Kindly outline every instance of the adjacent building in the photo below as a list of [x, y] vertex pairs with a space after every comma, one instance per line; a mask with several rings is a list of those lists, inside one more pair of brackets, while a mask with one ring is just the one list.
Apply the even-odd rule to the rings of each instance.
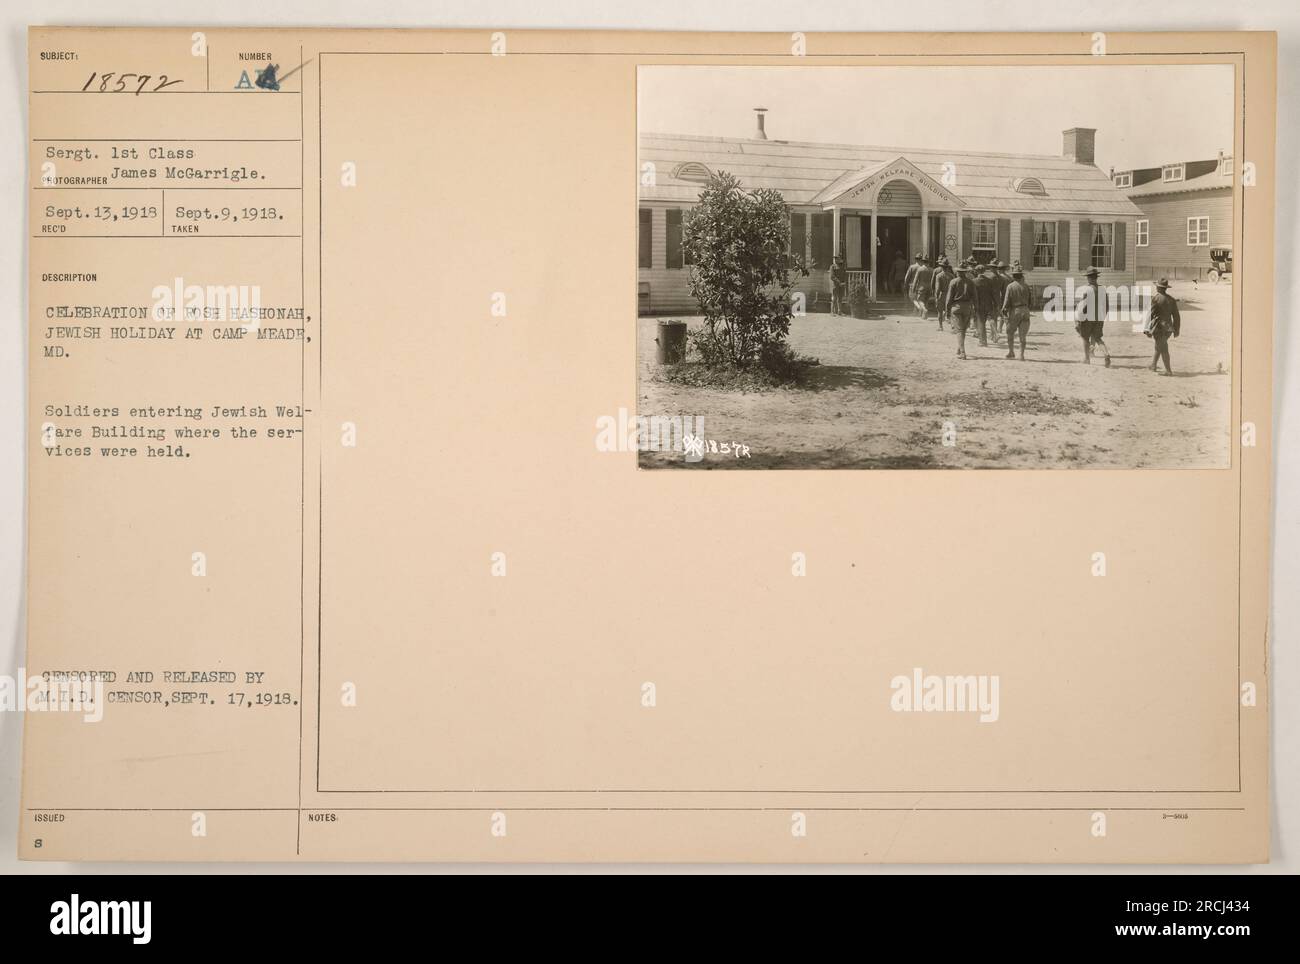
[[1135, 225], [1137, 269], [1141, 278], [1167, 277], [1173, 280], [1206, 280], [1217, 265], [1211, 255], [1231, 250], [1233, 231], [1233, 157], [1221, 151], [1216, 159], [1174, 162], [1153, 167], [1111, 172], [1112, 181], [1142, 212]]
[[969, 255], [982, 262], [1021, 260], [1028, 283], [1038, 291], [1098, 266], [1107, 285], [1131, 284], [1135, 279], [1135, 228], [1141, 210], [1094, 161], [1095, 129], [1066, 129], [1060, 156], [862, 146], [768, 140], [760, 108], [757, 131], [748, 139], [643, 132], [639, 145], [641, 178], [638, 233], [640, 309], [643, 313], [690, 312], [696, 307], [687, 287], [688, 270], [681, 244], [682, 219], [713, 172], [728, 171], [748, 189], [775, 188], [791, 209], [791, 244], [813, 268], [798, 286], [814, 301], [823, 301], [828, 290], [827, 273], [834, 251], [844, 254], [853, 281], [866, 283], [875, 296], [885, 291], [881, 280], [899, 251], [909, 262], [915, 253], [946, 254], [953, 263]]

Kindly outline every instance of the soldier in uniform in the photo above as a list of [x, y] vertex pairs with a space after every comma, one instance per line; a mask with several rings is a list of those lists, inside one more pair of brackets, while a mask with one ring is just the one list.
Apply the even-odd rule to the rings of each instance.
[[903, 286], [903, 291], [910, 299], [913, 284], [916, 274], [919, 270], [923, 262], [923, 254], [918, 252], [915, 256], [914, 262], [909, 267], [904, 277]]
[[847, 269], [843, 256], [838, 254], [834, 256], [830, 272], [830, 279], [832, 291], [832, 315], [840, 315], [844, 313], [844, 309], [847, 281]]
[[937, 260], [931, 288], [932, 299], [938, 319], [938, 327], [941, 332], [944, 326], [946, 295], [948, 287], [952, 281], [956, 277], [946, 256], [941, 254]]
[[1152, 372], [1157, 372], [1157, 363], [1163, 359], [1166, 375], [1172, 375], [1168, 343], [1171, 337], [1176, 338], [1180, 336], [1181, 322], [1177, 301], [1172, 295], [1168, 294], [1169, 283], [1166, 278], [1161, 278], [1156, 285], [1157, 293], [1153, 298], [1143, 330], [1146, 335], [1154, 339], [1155, 345], [1155, 352], [1149, 368]]
[[890, 266], [888, 278], [889, 283], [887, 289], [892, 294], [897, 294], [905, 292], [904, 282], [909, 266], [905, 256], [902, 251], [895, 251], [894, 258]]
[[957, 357], [964, 360], [967, 356], [965, 349], [966, 334], [975, 315], [975, 287], [971, 278], [972, 268], [964, 261], [959, 268], [957, 277], [952, 280], [946, 291], [942, 312], [948, 316], [959, 337]]
[[996, 298], [996, 285], [991, 268], [987, 266], [981, 267], [976, 263], [975, 267], [976, 275], [973, 281], [975, 292], [975, 318], [979, 345], [987, 347], [988, 343], [988, 323], [997, 316], [998, 305]]
[[925, 257], [914, 276], [910, 293], [920, 312], [923, 320], [928, 320], [930, 307], [934, 271], [932, 259]]
[[999, 307], [999, 315], [995, 322], [995, 331], [1001, 331], [1004, 323], [1001, 308], [1004, 302], [1006, 288], [1012, 283], [1012, 278], [1008, 271], [1009, 265], [997, 258], [993, 263], [997, 285], [996, 294], [996, 303]]
[[1030, 321], [1030, 310], [1032, 299], [1031, 289], [1024, 281], [1024, 274], [1018, 262], [1013, 267], [1010, 275], [1011, 279], [1004, 292], [1001, 310], [1006, 317], [1006, 335], [1008, 343], [1007, 359], [1016, 357], [1014, 350], [1017, 336], [1019, 340], [1019, 360], [1025, 360], [1025, 350]]
[[1095, 267], [1090, 267], [1086, 273], [1087, 283], [1080, 295], [1075, 308], [1076, 330], [1083, 342], [1085, 364], [1091, 364], [1092, 350], [1096, 346], [1103, 354], [1105, 367], [1111, 367], [1111, 357], [1103, 338], [1104, 323], [1108, 315], [1108, 297], [1106, 291], [1098, 285], [1099, 270]]

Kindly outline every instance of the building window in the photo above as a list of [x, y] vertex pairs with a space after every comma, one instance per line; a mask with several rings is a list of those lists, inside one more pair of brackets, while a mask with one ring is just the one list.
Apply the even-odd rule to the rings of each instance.
[[1136, 228], [1135, 235], [1137, 247], [1145, 247], [1149, 245], [1149, 219], [1140, 219], [1136, 221]]
[[1209, 217], [1188, 217], [1187, 222], [1187, 245], [1192, 246], [1202, 246], [1208, 244], [1209, 224]]
[[1167, 165], [1162, 168], [1162, 181], [1166, 183], [1181, 181], [1184, 179], [1184, 165], [1180, 164], [1174, 165]]
[[1034, 221], [1034, 246], [1032, 268], [1055, 268], [1057, 264], [1057, 230], [1058, 226], [1056, 222]]
[[638, 236], [638, 267], [642, 269], [649, 269], [652, 265], [652, 211], [642, 207], [639, 211]]
[[1115, 186], [1118, 188], [1127, 188], [1132, 186], [1132, 172], [1126, 172], [1124, 173], [1116, 174], [1114, 180]]
[[1113, 233], [1114, 225], [1110, 223], [1097, 223], [1092, 226], [1091, 257], [1091, 266], [1099, 268], [1111, 268], [1113, 263]]
[[972, 219], [972, 253], [978, 262], [987, 263], [994, 258], [997, 246], [997, 221], [993, 219]]
[[701, 183], [706, 183], [710, 180], [711, 172], [707, 166], [699, 162], [686, 162], [678, 165], [672, 170], [671, 175], [674, 179], [690, 181]]

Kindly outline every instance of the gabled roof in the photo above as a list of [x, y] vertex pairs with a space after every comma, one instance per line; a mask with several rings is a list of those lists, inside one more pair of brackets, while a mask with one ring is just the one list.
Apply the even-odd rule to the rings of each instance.
[[[974, 211], [1126, 216], [1138, 216], [1140, 211], [1100, 169], [1057, 156], [812, 143], [651, 133], [640, 134], [640, 163], [653, 162], [657, 171], [654, 185], [640, 187], [642, 200], [693, 203], [701, 190], [698, 181], [676, 180], [670, 174], [679, 164], [690, 161], [702, 163], [712, 171], [725, 170], [737, 176], [748, 189], [772, 188], [780, 191], [789, 205], [821, 205], [825, 196], [837, 196], [890, 161], [902, 157], [930, 178], [943, 184], [946, 165], [953, 165], [957, 182], [945, 189], [961, 198]], [[1019, 193], [1012, 184], [1025, 176], [1039, 179], [1047, 193], [1043, 196]], [[833, 194], [838, 183], [844, 189]]]
[[1160, 180], [1149, 181], [1133, 187], [1118, 189], [1127, 197], [1135, 199], [1148, 196], [1220, 189], [1232, 189], [1234, 182], [1233, 174], [1223, 174], [1217, 170], [1179, 181], [1164, 182]]
[[[953, 193], [910, 161], [906, 156], [900, 154], [890, 159], [872, 164], [859, 170], [849, 172], [833, 181], [814, 196], [809, 203], [818, 204], [828, 204], [839, 199], [852, 196], [858, 187], [873, 179], [878, 174], [884, 171], [904, 171], [929, 189], [950, 201], [947, 196]], [[964, 206], [965, 202], [957, 196], [958, 206]]]

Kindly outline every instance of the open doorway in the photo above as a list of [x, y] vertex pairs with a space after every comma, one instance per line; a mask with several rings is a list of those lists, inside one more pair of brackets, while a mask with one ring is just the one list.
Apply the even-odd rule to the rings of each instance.
[[[912, 260], [913, 251], [909, 248], [909, 230], [908, 217], [881, 216], [877, 218], [877, 293], [901, 294], [901, 277]], [[901, 258], [902, 271], [895, 270]]]

